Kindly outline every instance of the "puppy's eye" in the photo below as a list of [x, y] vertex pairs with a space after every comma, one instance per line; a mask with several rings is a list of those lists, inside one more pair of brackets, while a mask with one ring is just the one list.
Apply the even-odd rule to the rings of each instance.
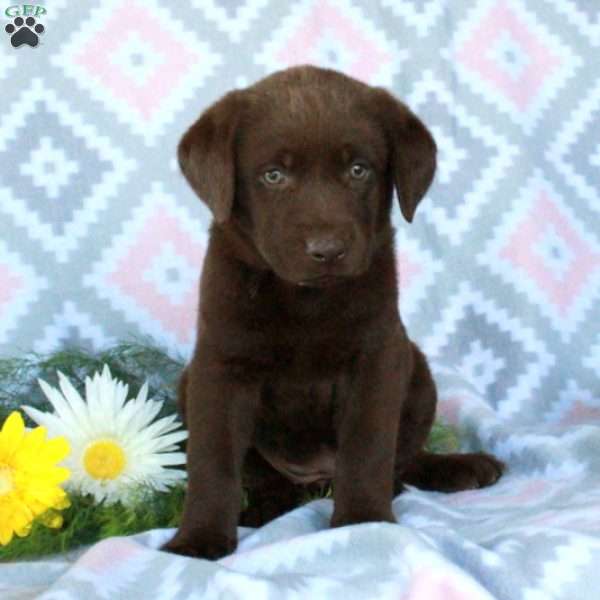
[[278, 185], [284, 182], [286, 178], [282, 171], [278, 169], [270, 169], [263, 174], [263, 180], [270, 185]]
[[351, 166], [350, 171], [350, 175], [355, 179], [359, 180], [364, 179], [367, 175], [369, 171], [367, 167], [360, 163], [356, 163]]

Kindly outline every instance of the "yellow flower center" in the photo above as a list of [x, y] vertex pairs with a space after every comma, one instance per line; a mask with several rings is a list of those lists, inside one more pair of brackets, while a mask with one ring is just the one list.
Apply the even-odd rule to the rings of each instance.
[[0, 496], [8, 493], [12, 491], [14, 487], [13, 482], [12, 471], [9, 467], [0, 464]]
[[116, 478], [123, 472], [126, 463], [126, 459], [124, 451], [118, 444], [111, 440], [104, 439], [95, 441], [86, 448], [83, 459], [85, 469], [90, 476], [95, 479], [106, 480], [111, 480]]

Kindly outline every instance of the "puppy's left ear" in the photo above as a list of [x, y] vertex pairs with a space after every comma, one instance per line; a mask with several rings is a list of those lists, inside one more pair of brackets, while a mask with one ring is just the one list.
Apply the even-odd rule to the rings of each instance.
[[378, 97], [379, 115], [392, 148], [391, 165], [394, 182], [399, 199], [401, 211], [405, 219], [410, 223], [414, 216], [417, 206], [431, 185], [435, 173], [437, 148], [432, 135], [423, 123], [407, 106], [396, 99], [384, 89], [377, 88]]

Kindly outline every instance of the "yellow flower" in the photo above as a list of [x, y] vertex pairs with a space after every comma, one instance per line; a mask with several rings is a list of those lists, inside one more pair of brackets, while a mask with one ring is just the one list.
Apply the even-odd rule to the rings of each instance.
[[66, 492], [58, 485], [69, 477], [70, 473], [68, 469], [55, 465], [66, 457], [70, 450], [67, 440], [63, 436], [46, 440], [46, 427], [38, 427], [26, 432], [21, 414], [15, 410], [5, 421], [0, 432], [0, 545], [7, 545], [12, 539], [14, 534], [22, 537], [28, 534], [34, 519], [52, 509], [66, 508], [69, 504]]

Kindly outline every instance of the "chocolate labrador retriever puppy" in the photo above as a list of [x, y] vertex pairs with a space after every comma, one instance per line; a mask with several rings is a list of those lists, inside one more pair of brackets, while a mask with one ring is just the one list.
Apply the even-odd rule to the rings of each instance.
[[190, 433], [187, 450], [188, 487], [181, 527], [164, 549], [180, 554], [215, 559], [235, 550], [243, 481], [251, 488], [253, 502], [241, 521], [255, 526], [296, 505], [301, 487], [332, 480], [334, 507], [332, 527], [372, 521], [395, 522], [390, 503], [404, 482], [429, 490], [453, 491], [490, 485], [500, 477], [504, 465], [488, 454], [434, 455], [422, 450], [435, 416], [436, 390], [425, 357], [408, 337], [399, 315], [393, 229], [389, 218], [395, 186], [404, 218], [410, 222], [434, 175], [437, 148], [429, 131], [408, 108], [383, 89], [374, 88], [335, 71], [303, 65], [276, 73], [243, 90], [233, 90], [203, 113], [184, 135], [177, 150], [181, 169], [193, 189], [210, 208], [214, 217], [201, 280], [197, 343], [194, 354], [180, 381], [180, 407]]

